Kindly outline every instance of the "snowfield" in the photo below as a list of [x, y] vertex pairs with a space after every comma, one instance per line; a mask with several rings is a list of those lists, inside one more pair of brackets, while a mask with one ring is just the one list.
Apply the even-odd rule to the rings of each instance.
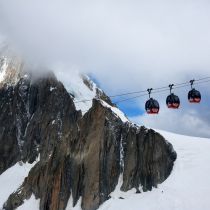
[[[31, 169], [36, 163], [38, 160], [32, 164], [26, 163], [27, 164], [22, 163], [18, 163], [13, 166], [0, 175], [0, 210], [1, 210], [5, 201], [6, 201], [10, 194], [11, 194], [19, 188], [23, 182], [25, 178], [28, 174]], [[31, 210], [33, 210], [32, 208]]]
[[[75, 104], [77, 110], [81, 110], [83, 115], [92, 107], [92, 99], [96, 97], [96, 91], [97, 87], [95, 83], [90, 80], [88, 76], [83, 76], [77, 71], [71, 71], [71, 75], [66, 74], [66, 72], [59, 68], [55, 72], [56, 76], [64, 85], [67, 91], [74, 96], [74, 100]], [[83, 78], [84, 78], [90, 82], [90, 88], [84, 83]]]
[[[210, 210], [210, 201], [209, 197], [210, 193], [210, 139], [198, 138], [179, 135], [163, 131], [157, 131], [173, 144], [178, 156], [172, 173], [166, 181], [160, 185], [159, 185], [157, 189], [153, 189], [153, 191], [139, 194], [135, 194], [135, 189], [125, 193], [120, 192], [119, 186], [112, 195], [111, 199], [103, 204], [98, 210], [170, 210]], [[123, 197], [125, 199], [119, 199], [119, 197]]]
[[38, 200], [40, 199], [36, 200], [34, 195], [32, 195], [30, 199], [25, 201], [23, 205], [17, 208], [17, 210], [39, 210], [39, 204], [40, 200]]

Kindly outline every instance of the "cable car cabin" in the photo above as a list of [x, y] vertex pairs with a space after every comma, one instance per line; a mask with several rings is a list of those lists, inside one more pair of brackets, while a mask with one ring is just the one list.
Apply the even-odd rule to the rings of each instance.
[[180, 101], [179, 97], [175, 95], [172, 93], [167, 97], [166, 101], [167, 107], [173, 109], [178, 109], [180, 105]]
[[146, 102], [145, 107], [145, 109], [148, 114], [158, 114], [159, 113], [159, 109], [160, 109], [158, 101], [152, 98], [151, 98]]
[[193, 89], [189, 91], [188, 95], [188, 99], [190, 103], [200, 103], [201, 99], [201, 95], [199, 91], [193, 88]]

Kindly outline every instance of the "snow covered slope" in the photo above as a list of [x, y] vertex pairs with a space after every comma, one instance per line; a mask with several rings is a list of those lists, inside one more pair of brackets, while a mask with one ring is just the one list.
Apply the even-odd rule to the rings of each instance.
[[[56, 76], [60, 82], [61, 81], [63, 83], [66, 89], [74, 98], [74, 102], [77, 110], [81, 110], [83, 115], [84, 114], [92, 107], [92, 99], [99, 97], [99, 95], [105, 94], [87, 75], [83, 75], [81, 74], [77, 71], [71, 71], [67, 74], [65, 70], [61, 68], [60, 70], [57, 66], [57, 71], [55, 71]], [[128, 119], [123, 112], [116, 107], [112, 106], [111, 106], [106, 102], [102, 100], [101, 99], [101, 104], [106, 107], [110, 108], [115, 115], [119, 117], [123, 122], [127, 122], [129, 120]]]
[[[55, 71], [56, 76], [64, 85], [67, 91], [74, 97], [75, 105], [77, 109], [78, 110], [82, 110], [83, 114], [89, 110], [92, 105], [92, 99], [96, 97], [96, 91], [97, 89], [96, 84], [91, 81], [90, 81], [88, 77], [83, 77], [80, 73], [76, 71], [71, 71], [68, 75], [65, 70], [64, 72], [62, 69], [58, 71]], [[84, 79], [89, 80], [89, 87], [84, 83]]]
[[[119, 189], [120, 184], [112, 195], [112, 198], [101, 206], [99, 210], [141, 210], [139, 209], [146, 210], [210, 210], [210, 198], [209, 200], [210, 191], [210, 139], [190, 137], [170, 133], [163, 131], [158, 131], [167, 139], [172, 143], [177, 153], [178, 157], [175, 163], [175, 166], [171, 174], [167, 180], [156, 189], [153, 189], [153, 191], [139, 194], [135, 194], [135, 190], [132, 190], [126, 193], [122, 193]], [[120, 200], [119, 197], [125, 198]]]
[[40, 199], [36, 199], [34, 195], [32, 194], [31, 198], [30, 199], [25, 201], [23, 205], [17, 208], [17, 210], [39, 210], [39, 207]]
[[28, 174], [31, 169], [36, 163], [38, 160], [31, 164], [27, 163], [25, 164], [21, 162], [16, 164], [4, 172], [0, 177], [0, 210], [4, 203], [6, 201], [10, 194], [17, 190], [18, 187], [20, 187], [24, 180], [28, 175]]

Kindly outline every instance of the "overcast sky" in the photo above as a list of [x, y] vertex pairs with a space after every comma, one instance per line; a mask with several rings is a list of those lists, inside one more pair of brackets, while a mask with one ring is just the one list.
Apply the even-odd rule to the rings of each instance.
[[[0, 35], [6, 38], [8, 42], [16, 48], [31, 61], [52, 67], [60, 63], [65, 67], [64, 71], [67, 77], [74, 68], [82, 72], [90, 74], [97, 80], [100, 85], [109, 95], [167, 85], [171, 83], [184, 82], [194, 78], [199, 78], [210, 76], [210, 29], [209, 25], [210, 19], [210, 0], [204, 0], [133, 0], [122, 0], [118, 1], [108, 0], [91, 0], [87, 1], [75, 0], [0, 0]], [[121, 107], [131, 116], [132, 109], [138, 109], [139, 113], [132, 114], [132, 119], [139, 124], [144, 124], [148, 126], [190, 135], [205, 136], [210, 136], [210, 92], [209, 84], [197, 87], [204, 93], [203, 104], [196, 106], [189, 105], [186, 100], [187, 88], [177, 92], [182, 100], [182, 108], [178, 111], [167, 110], [165, 106], [165, 98], [167, 94], [154, 95], [159, 99], [162, 108], [160, 115], [154, 117], [142, 114], [146, 98], [142, 98]]]

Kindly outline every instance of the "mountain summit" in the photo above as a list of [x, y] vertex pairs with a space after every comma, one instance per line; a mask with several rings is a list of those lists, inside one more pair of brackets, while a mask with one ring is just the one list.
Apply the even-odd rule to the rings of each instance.
[[69, 73], [68, 82], [60, 81], [52, 72], [46, 73], [42, 76], [38, 76], [30, 72], [21, 60], [7, 56], [2, 56], [0, 60], [0, 105], [1, 109], [0, 116], [0, 181], [8, 176], [12, 178], [6, 183], [7, 189], [1, 189], [0, 205], [4, 210], [20, 209], [28, 199], [38, 200], [38, 210], [57, 210], [72, 209], [76, 205], [80, 205], [83, 210], [95, 210], [106, 201], [111, 198], [111, 194], [119, 184], [119, 180], [122, 179], [120, 190], [124, 192], [133, 189], [138, 193], [150, 190], [167, 179], [172, 170], [176, 155], [171, 144], [158, 133], [153, 130], [132, 124], [117, 107], [113, 105], [109, 97], [92, 82], [88, 77]]

